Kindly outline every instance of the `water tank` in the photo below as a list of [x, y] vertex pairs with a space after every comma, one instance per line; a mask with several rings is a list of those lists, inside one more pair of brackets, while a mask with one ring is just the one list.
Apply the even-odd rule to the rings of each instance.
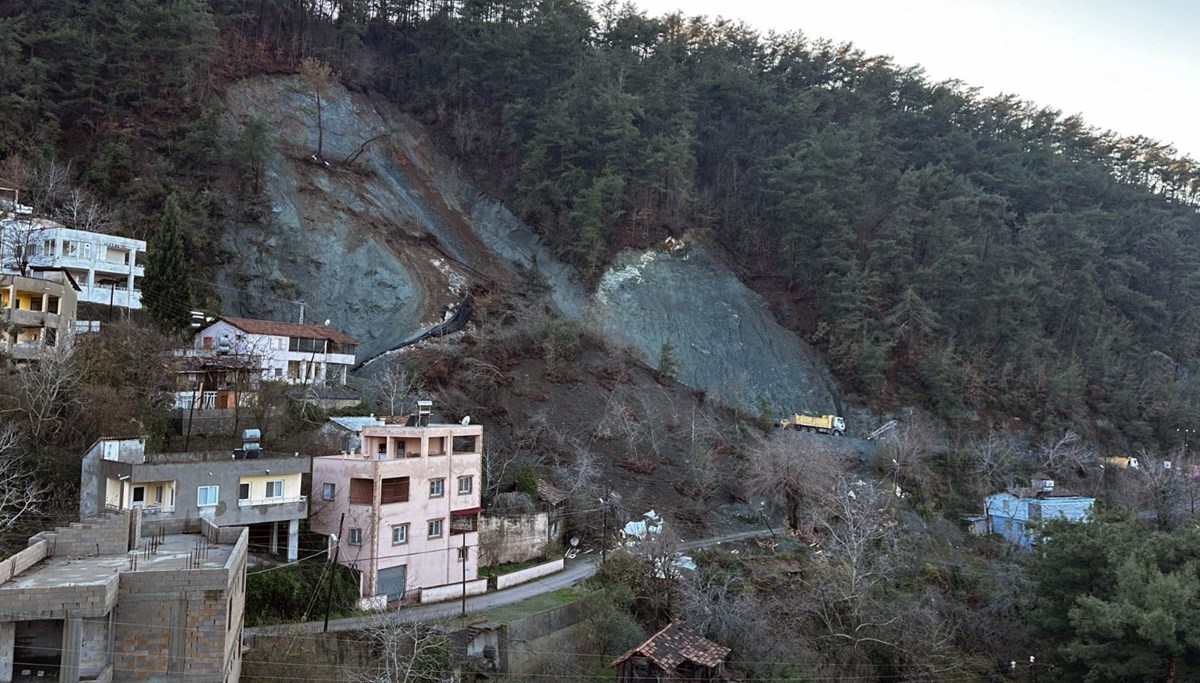
[[261, 438], [261, 430], [256, 428], [244, 429], [242, 439], [244, 442], [259, 441]]

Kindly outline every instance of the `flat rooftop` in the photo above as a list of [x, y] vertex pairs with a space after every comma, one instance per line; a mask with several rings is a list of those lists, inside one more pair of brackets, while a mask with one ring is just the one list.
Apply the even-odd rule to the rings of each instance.
[[[130, 557], [136, 554], [137, 571], [178, 571], [192, 569], [220, 569], [226, 565], [235, 546], [211, 544], [201, 534], [172, 534], [161, 540], [156, 554], [147, 556], [141, 549], [121, 554], [76, 558], [57, 556], [46, 558], [13, 579], [0, 584], [0, 590], [5, 590], [67, 585], [97, 585], [106, 583], [115, 573], [132, 571]], [[205, 549], [198, 566], [193, 566], [189, 561], [198, 547]], [[150, 538], [143, 538], [142, 545], [146, 545]]]

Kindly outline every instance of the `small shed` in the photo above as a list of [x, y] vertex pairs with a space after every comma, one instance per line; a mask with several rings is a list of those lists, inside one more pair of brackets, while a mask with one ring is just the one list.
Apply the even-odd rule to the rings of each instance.
[[617, 669], [617, 683], [684, 683], [733, 680], [725, 669], [725, 660], [731, 649], [703, 637], [696, 631], [679, 624], [671, 623], [642, 643], [617, 658], [608, 666]]

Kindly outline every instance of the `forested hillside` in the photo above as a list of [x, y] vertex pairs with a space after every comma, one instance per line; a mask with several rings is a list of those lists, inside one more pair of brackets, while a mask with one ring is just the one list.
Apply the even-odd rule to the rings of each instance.
[[36, 170], [54, 156], [117, 210], [123, 229], [136, 232], [153, 224], [167, 192], [180, 192], [190, 231], [188, 246], [197, 274], [214, 260], [209, 237], [254, 200], [254, 140], [220, 141], [216, 93], [232, 78], [258, 72], [295, 72], [305, 56], [328, 62], [346, 85], [389, 97], [436, 128], [485, 183], [586, 276], [595, 277], [618, 249], [687, 233], [722, 244], [744, 268], [744, 278], [778, 301], [781, 318], [826, 349], [844, 379], [872, 399], [917, 398], [950, 417], [966, 409], [1030, 420], [1045, 428], [1093, 429], [1137, 443], [1169, 444], [1199, 404], [1191, 377], [1200, 329], [1198, 167], [1166, 145], [1146, 138], [1120, 138], [1012, 97], [984, 99], [964, 83], [930, 83], [919, 69], [800, 35], [761, 35], [736, 24], [681, 16], [649, 17], [610, 3], [592, 8], [577, 0], [486, 2], [252, 0], [207, 3], [199, 0], [45, 0], [35, 3], [1, 0], [0, 5], [0, 154]]

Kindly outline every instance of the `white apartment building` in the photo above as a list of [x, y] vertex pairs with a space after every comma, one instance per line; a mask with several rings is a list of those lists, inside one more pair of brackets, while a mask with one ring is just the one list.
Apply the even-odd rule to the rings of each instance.
[[15, 213], [0, 221], [0, 233], [3, 233], [5, 269], [13, 273], [21, 268], [20, 260], [26, 260], [29, 266], [60, 268], [69, 273], [80, 286], [78, 301], [110, 305], [115, 307], [141, 309], [140, 280], [144, 274], [143, 265], [147, 244], [142, 240], [68, 228], [54, 221], [25, 214]]
[[263, 380], [281, 381], [295, 385], [345, 385], [349, 371], [356, 363], [355, 353], [358, 341], [327, 325], [289, 323], [229, 317], [222, 317], [197, 332], [194, 338], [194, 349], [222, 355], [257, 358]]

